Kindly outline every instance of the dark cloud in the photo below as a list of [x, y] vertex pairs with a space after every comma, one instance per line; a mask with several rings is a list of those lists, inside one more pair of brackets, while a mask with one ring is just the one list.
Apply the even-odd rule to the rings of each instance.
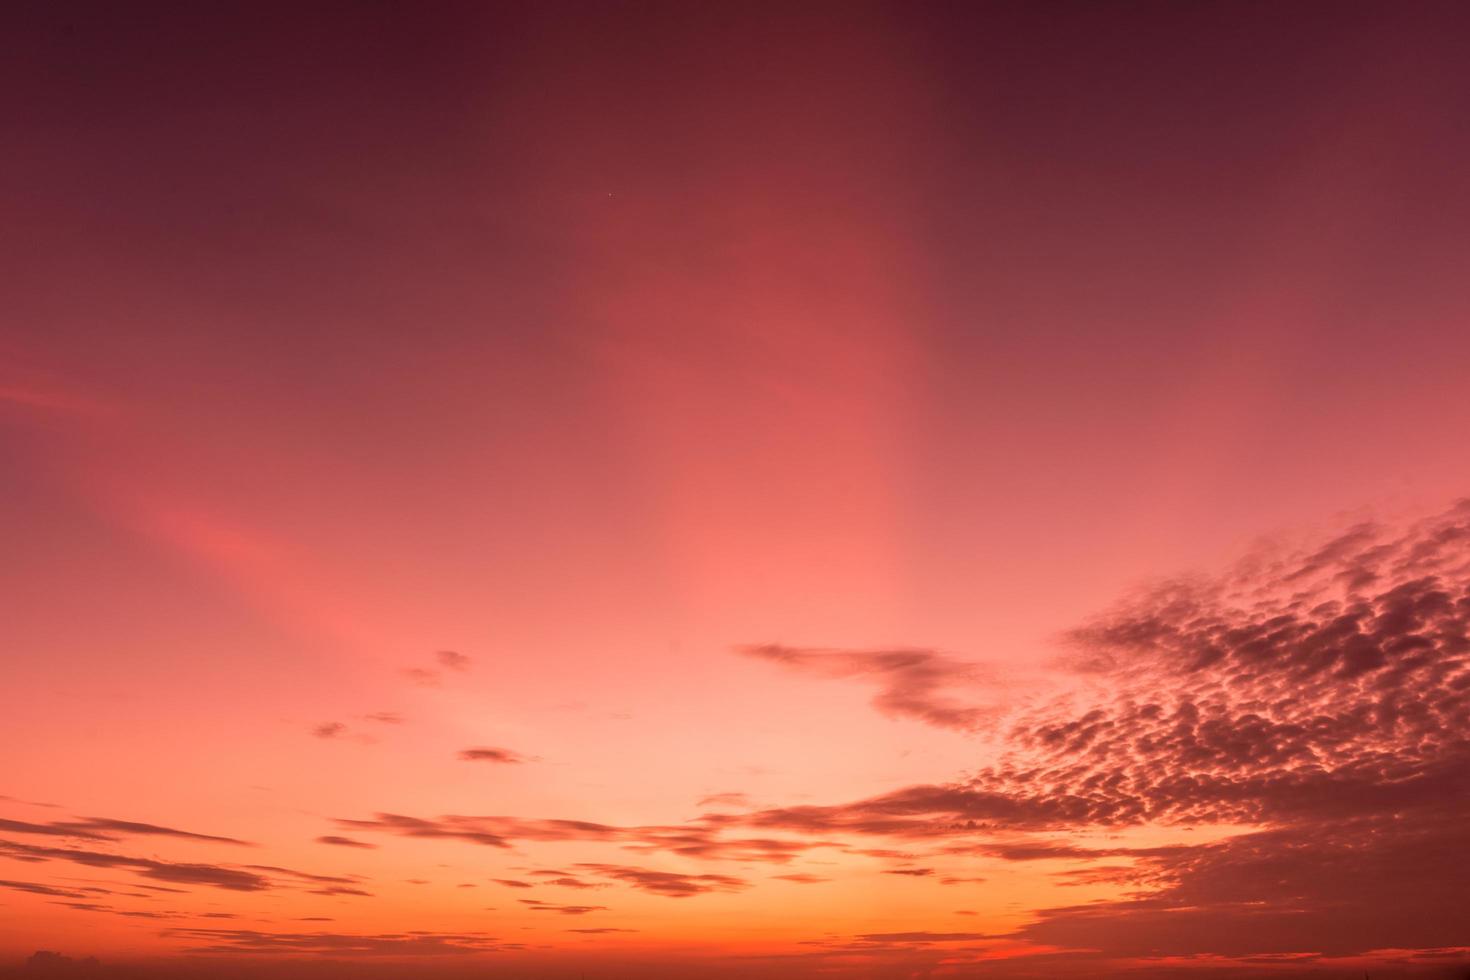
[[403, 724], [405, 720], [402, 715], [394, 712], [375, 712], [363, 716], [365, 720], [371, 721], [382, 724], [387, 724], [396, 725]]
[[718, 891], [735, 892], [749, 887], [749, 881], [729, 876], [716, 874], [685, 874], [614, 865], [583, 863], [575, 866], [581, 871], [618, 881], [640, 890], [669, 897], [682, 898]]
[[328, 896], [372, 897], [372, 893], [358, 888], [345, 886], [329, 886], [321, 888], [308, 889], [309, 894]]
[[520, 880], [504, 879], [489, 879], [493, 882], [508, 887], [523, 889], [528, 889], [534, 887], [532, 884]]
[[459, 751], [458, 756], [461, 760], [470, 761], [480, 761], [504, 764], [521, 764], [532, 760], [525, 756], [508, 749], [492, 747], [473, 747]]
[[442, 650], [435, 653], [435, 660], [442, 668], [462, 672], [467, 670], [471, 662], [470, 658], [465, 654], [450, 650]]
[[195, 953], [299, 954], [303, 953], [346, 957], [456, 955], [492, 952], [505, 947], [492, 937], [482, 933], [445, 933], [423, 932], [373, 934], [264, 932], [255, 930], [178, 928], [168, 930], [165, 934], [194, 944], [188, 950]]
[[389, 813], [379, 813], [371, 820], [356, 820], [340, 819], [335, 822], [342, 828], [369, 831], [381, 831], [405, 837], [440, 839], [456, 839], [484, 846], [507, 848], [511, 844], [505, 835], [477, 829], [481, 825], [470, 818], [445, 817], [438, 821], [424, 819]]
[[111, 840], [116, 839], [97, 832], [91, 832], [62, 823], [39, 824], [23, 821], [0, 819], [0, 832], [24, 834], [79, 838], [91, 840]]
[[599, 911], [607, 911], [606, 906], [561, 905], [537, 900], [519, 899], [521, 904], [534, 911], [547, 911], [567, 915], [579, 916]]
[[348, 830], [388, 832], [399, 836], [435, 839], [455, 839], [484, 846], [507, 848], [514, 842], [593, 841], [618, 843], [630, 850], [640, 852], [666, 852], [698, 859], [756, 861], [783, 864], [811, 848], [830, 846], [827, 842], [795, 840], [772, 837], [725, 837], [721, 831], [722, 819], [712, 816], [691, 825], [622, 827], [585, 821], [554, 819], [529, 819], [501, 816], [467, 816], [451, 815], [428, 819], [381, 812], [369, 820], [338, 819], [337, 827]]
[[66, 821], [55, 821], [44, 824], [0, 819], [0, 831], [33, 835], [70, 837], [98, 841], [115, 841], [121, 836], [161, 836], [246, 846], [255, 846], [249, 842], [229, 837], [203, 834], [150, 824], [109, 818], [89, 818]]
[[40, 950], [33, 953], [24, 962], [23, 975], [38, 977], [95, 977], [101, 975], [101, 963], [94, 957], [75, 958], [53, 951]]
[[440, 687], [445, 671], [460, 672], [468, 671], [471, 661], [469, 657], [459, 652], [448, 650], [441, 650], [434, 653], [434, 661], [439, 668], [415, 667], [405, 668], [400, 672], [420, 687]]
[[22, 881], [0, 880], [0, 888], [7, 888], [13, 890], [55, 897], [80, 898], [86, 897], [83, 892], [58, 888], [43, 884]]
[[360, 880], [354, 877], [324, 875], [300, 871], [276, 866], [256, 865], [247, 865], [246, 867], [252, 870], [287, 876], [299, 880], [313, 883], [350, 885]]
[[419, 686], [426, 687], [435, 687], [440, 685], [440, 673], [435, 670], [424, 668], [405, 668], [401, 673]]
[[782, 880], [802, 884], [812, 884], [830, 881], [831, 879], [807, 873], [791, 873], [771, 876], [773, 880]]
[[317, 843], [343, 847], [365, 849], [376, 849], [378, 845], [359, 841], [344, 837], [331, 835], [325, 835], [315, 839]]
[[145, 858], [66, 848], [39, 847], [0, 839], [0, 856], [39, 861], [60, 860], [91, 867], [122, 868], [147, 878], [179, 884], [199, 884], [237, 891], [258, 891], [272, 887], [266, 878], [248, 871], [209, 864], [173, 863]]
[[773, 643], [741, 646], [736, 651], [746, 656], [775, 663], [793, 671], [831, 679], [857, 678], [876, 684], [880, 689], [872, 704], [886, 716], [911, 718], [939, 727], [974, 733], [994, 719], [997, 709], [964, 705], [952, 699], [949, 689], [982, 684], [994, 685], [998, 680], [992, 671], [978, 664], [957, 660], [927, 649], [895, 649], [860, 651], [791, 647]]
[[314, 726], [310, 733], [315, 737], [322, 739], [334, 739], [339, 737], [346, 733], [347, 726], [339, 722], [327, 722]]
[[583, 890], [604, 887], [597, 883], [584, 881], [572, 876], [547, 877], [542, 883], [548, 885]]
[[120, 834], [126, 836], [160, 836], [245, 846], [257, 846], [250, 842], [230, 837], [205, 834], [144, 823], [107, 818], [96, 818], [90, 817], [68, 824], [67, 826], [79, 827], [90, 832], [100, 832]]
[[[1123, 899], [1045, 910], [1014, 938], [1049, 947], [1098, 950], [1113, 957], [1211, 955], [1261, 963], [1299, 955], [1375, 955], [1374, 950], [1459, 948], [1465, 942], [1459, 876], [1450, 873], [1470, 847], [1470, 589], [1470, 502], [1435, 518], [1401, 529], [1361, 524], [1319, 546], [1259, 552], [1224, 576], [1170, 581], [1147, 589], [1066, 636], [1072, 683], [1057, 697], [1032, 700], [1009, 720], [997, 760], [954, 784], [915, 786], [847, 804], [764, 809], [720, 824], [806, 834], [883, 836], [928, 844], [938, 853], [978, 855], [1008, 861], [1125, 859], [1060, 871], [1060, 882], [1121, 885], [1132, 893]], [[1262, 827], [1205, 845], [1144, 848], [1086, 846], [1056, 835], [1137, 825]], [[814, 669], [844, 676], [856, 672], [850, 659], [818, 660]], [[768, 659], [793, 659], [777, 649]]]
[[887, 869], [883, 873], [892, 875], [896, 875], [918, 877], [928, 877], [934, 874], [933, 868], [899, 868], [897, 869]]
[[58, 804], [26, 800], [6, 795], [0, 795], [0, 802], [5, 802], [50, 809], [59, 809], [62, 807]]
[[592, 928], [570, 928], [564, 931], [573, 933], [597, 935], [603, 934], [622, 933], [635, 933], [640, 930], [622, 928], [608, 927], [594, 927]]
[[916, 931], [912, 932], [878, 933], [863, 934], [856, 937], [859, 941], [882, 943], [933, 943], [964, 942], [996, 938], [987, 934], [968, 932], [948, 933]]

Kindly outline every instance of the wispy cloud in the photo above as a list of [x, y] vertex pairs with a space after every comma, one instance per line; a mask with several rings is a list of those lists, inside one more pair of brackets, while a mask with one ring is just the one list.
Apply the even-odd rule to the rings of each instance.
[[738, 647], [736, 651], [750, 658], [775, 663], [791, 671], [829, 679], [859, 679], [880, 688], [872, 704], [889, 717], [913, 719], [938, 727], [971, 733], [981, 730], [997, 716], [997, 707], [966, 705], [953, 696], [955, 689], [998, 685], [999, 679], [992, 669], [980, 664], [955, 659], [927, 649], [842, 650], [798, 647], [769, 643]]
[[497, 763], [504, 764], [521, 764], [535, 760], [531, 757], [526, 756], [508, 749], [492, 747], [473, 747], [461, 750], [457, 755], [461, 760]]
[[332, 835], [326, 835], [315, 838], [317, 843], [341, 847], [364, 849], [376, 849], [377, 845], [344, 837]]

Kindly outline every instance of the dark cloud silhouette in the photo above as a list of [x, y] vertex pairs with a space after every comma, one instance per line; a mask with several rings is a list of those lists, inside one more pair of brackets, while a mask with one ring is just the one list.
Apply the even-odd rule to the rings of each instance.
[[365, 720], [371, 721], [382, 724], [387, 724], [396, 725], [403, 724], [405, 720], [402, 715], [395, 712], [375, 712], [363, 716]]
[[548, 885], [583, 890], [604, 887], [596, 883], [583, 881], [573, 876], [547, 877], [542, 883]]
[[0, 887], [34, 894], [57, 897], [80, 898], [86, 897], [83, 892], [58, 888], [43, 884], [22, 881], [0, 880]]
[[469, 657], [459, 652], [448, 650], [440, 650], [433, 655], [438, 668], [416, 667], [405, 668], [400, 672], [420, 687], [440, 687], [445, 671], [458, 672], [468, 671], [471, 661]]
[[542, 884], [583, 890], [604, 887], [608, 887], [602, 883], [584, 881], [571, 872], [558, 869], [531, 870], [528, 875], [539, 879], [537, 884]]
[[0, 839], [0, 856], [39, 861], [65, 861], [91, 867], [122, 868], [147, 878], [179, 884], [200, 884], [236, 891], [258, 891], [272, 887], [267, 879], [249, 871], [215, 865], [165, 862], [153, 859], [66, 848], [41, 847]]
[[599, 911], [607, 911], [606, 906], [563, 905], [536, 900], [520, 899], [521, 904], [534, 911], [547, 911], [565, 915], [579, 916]]
[[344, 837], [331, 835], [326, 835], [315, 838], [317, 843], [343, 847], [363, 849], [376, 849], [377, 845]]
[[489, 879], [493, 882], [503, 886], [522, 889], [528, 889], [534, 887], [532, 884], [523, 881], [510, 879]]
[[738, 647], [736, 651], [746, 656], [775, 663], [793, 671], [831, 679], [857, 678], [878, 685], [879, 691], [872, 704], [886, 716], [912, 718], [935, 726], [966, 732], [977, 731], [996, 717], [997, 708], [969, 706], [956, 702], [949, 692], [952, 688], [997, 683], [996, 674], [982, 665], [958, 660], [924, 649], [894, 649], [859, 651], [792, 647], [778, 644], [761, 644]]
[[442, 668], [462, 672], [467, 670], [471, 662], [470, 658], [465, 654], [450, 650], [442, 650], [435, 653], [435, 660]]
[[44, 824], [0, 819], [0, 832], [79, 838], [100, 841], [115, 841], [121, 836], [161, 836], [246, 846], [255, 846], [249, 842], [229, 837], [204, 834], [144, 823], [108, 818], [95, 818], [90, 817], [67, 821], [55, 821]]
[[96, 832], [91, 832], [62, 823], [39, 824], [23, 821], [0, 819], [0, 832], [24, 834], [79, 838], [93, 840], [111, 840], [115, 838]]
[[666, 852], [699, 859], [757, 861], [783, 864], [811, 848], [830, 846], [829, 842], [796, 840], [771, 837], [726, 837], [722, 832], [723, 819], [713, 816], [691, 825], [622, 827], [585, 821], [554, 819], [528, 819], [503, 816], [467, 816], [451, 815], [430, 819], [381, 812], [369, 820], [337, 819], [336, 826], [345, 830], [386, 832], [400, 836], [434, 839], [456, 839], [484, 846], [507, 848], [517, 841], [597, 841], [618, 843], [635, 852]]
[[749, 887], [749, 882], [731, 876], [715, 874], [685, 874], [614, 865], [583, 863], [575, 866], [581, 871], [615, 880], [640, 890], [669, 897], [682, 898], [718, 891], [735, 892]]
[[217, 954], [244, 953], [254, 955], [278, 953], [285, 954], [306, 953], [337, 957], [459, 955], [490, 952], [509, 947], [482, 933], [443, 933], [425, 932], [374, 934], [263, 932], [258, 930], [177, 928], [168, 930], [165, 934], [197, 945], [188, 946], [188, 952]]
[[336, 722], [327, 722], [314, 726], [310, 733], [315, 737], [322, 739], [334, 739], [339, 737], [346, 733], [347, 727], [344, 723]]
[[473, 747], [459, 751], [458, 756], [461, 760], [470, 761], [479, 761], [506, 764], [521, 764], [532, 760], [530, 758], [508, 749], [491, 747]]
[[80, 827], [91, 832], [107, 832], [129, 836], [160, 836], [245, 846], [257, 846], [250, 842], [231, 837], [205, 834], [144, 823], [106, 818], [94, 818], [90, 817], [68, 824], [68, 826]]
[[333, 885], [349, 885], [362, 880], [355, 877], [324, 875], [300, 871], [276, 866], [260, 865], [246, 865], [247, 869], [285, 876], [305, 882]]
[[401, 673], [417, 685], [424, 687], [435, 687], [440, 685], [440, 673], [435, 670], [424, 668], [405, 668]]
[[[1034, 699], [1010, 718], [998, 760], [954, 784], [915, 786], [843, 805], [774, 808], [722, 819], [721, 824], [814, 835], [860, 834], [924, 842], [940, 853], [981, 855], [1007, 861], [1125, 859], [1061, 871], [1064, 882], [1123, 884], [1131, 897], [1045, 910], [1014, 938], [1119, 957], [1212, 955], [1264, 963], [1302, 954], [1343, 957], [1390, 949], [1459, 949], [1465, 940], [1456, 876], [1446, 874], [1470, 845], [1470, 578], [1470, 501], [1403, 529], [1361, 524], [1317, 547], [1260, 551], [1223, 576], [1161, 582], [1066, 635], [1065, 665], [1076, 682], [1052, 699]], [[1029, 835], [1147, 824], [1180, 827], [1222, 825], [1264, 828], [1208, 844], [1148, 848], [1100, 847]], [[794, 666], [845, 676], [858, 672], [852, 660], [794, 658]], [[778, 650], [763, 656], [793, 661]]]
[[995, 938], [986, 934], [970, 932], [953, 932], [947, 933], [920, 931], [911, 932], [879, 933], [862, 934], [856, 937], [859, 941], [882, 943], [933, 943], [964, 942]]
[[24, 962], [23, 975], [30, 977], [85, 978], [101, 976], [102, 964], [94, 957], [75, 958], [53, 951], [40, 950], [33, 953]]
[[339, 896], [372, 897], [372, 893], [359, 888], [344, 886], [328, 886], [322, 888], [308, 889], [309, 894], [328, 896]]

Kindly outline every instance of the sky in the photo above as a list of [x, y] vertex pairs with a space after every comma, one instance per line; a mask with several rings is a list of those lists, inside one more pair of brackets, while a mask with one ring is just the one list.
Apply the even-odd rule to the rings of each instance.
[[1470, 849], [1470, 278], [1470, 89], [1460, 4], [1380, 2], [557, 3], [32, 4], [5, 13], [0, 437], [0, 976], [431, 978], [1449, 977], [1470, 969], [1462, 864]]

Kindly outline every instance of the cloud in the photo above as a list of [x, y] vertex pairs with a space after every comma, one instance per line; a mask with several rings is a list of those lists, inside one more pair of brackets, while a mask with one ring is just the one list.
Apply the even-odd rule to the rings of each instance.
[[531, 884], [523, 881], [510, 879], [489, 879], [493, 882], [501, 885], [507, 887], [522, 889], [527, 889], [535, 887]]
[[933, 868], [899, 868], [897, 869], [888, 869], [882, 872], [885, 874], [918, 877], [928, 877], [934, 874]]
[[695, 824], [680, 826], [661, 825], [626, 827], [584, 821], [557, 819], [529, 819], [504, 816], [477, 816], [449, 815], [431, 819], [381, 812], [369, 820], [341, 819], [334, 821], [339, 828], [364, 832], [378, 831], [405, 837], [433, 839], [455, 839], [484, 846], [508, 848], [515, 842], [597, 841], [623, 844], [627, 849], [639, 852], [663, 851], [686, 857], [711, 860], [733, 860], [784, 863], [812, 848], [831, 846], [828, 842], [795, 840], [772, 837], [727, 837], [722, 834], [721, 818], [708, 817]]
[[245, 846], [256, 846], [249, 842], [229, 837], [204, 834], [145, 823], [107, 818], [90, 818], [56, 821], [42, 824], [0, 819], [0, 831], [33, 835], [71, 837], [99, 841], [115, 841], [121, 836], [160, 836]]
[[830, 881], [831, 879], [807, 873], [791, 873], [771, 876], [773, 880], [782, 880], [802, 884], [812, 884]]
[[938, 727], [972, 734], [987, 726], [998, 715], [995, 707], [978, 707], [959, 704], [944, 692], [955, 687], [998, 684], [994, 671], [980, 664], [957, 660], [927, 649], [892, 649], [861, 651], [793, 647], [769, 643], [737, 647], [738, 654], [774, 663], [792, 671], [830, 679], [858, 678], [878, 685], [879, 692], [872, 702], [877, 710], [890, 717], [914, 719]]
[[22, 881], [0, 880], [0, 887], [29, 893], [56, 897], [79, 898], [86, 897], [82, 892], [56, 888], [48, 885]]
[[519, 899], [521, 904], [534, 911], [547, 911], [565, 915], [579, 916], [599, 911], [607, 911], [607, 906], [562, 905], [537, 900]]
[[451, 650], [442, 650], [435, 653], [435, 660], [442, 668], [462, 672], [468, 670], [471, 660], [467, 655]]
[[947, 933], [920, 931], [911, 932], [877, 933], [862, 934], [854, 938], [864, 942], [887, 943], [934, 943], [965, 942], [996, 938], [987, 934], [971, 932], [953, 932]]
[[425, 668], [404, 668], [401, 673], [419, 686], [426, 687], [435, 687], [440, 685], [440, 675], [438, 671]]
[[215, 865], [165, 862], [153, 859], [66, 848], [39, 847], [0, 839], [0, 856], [39, 861], [59, 860], [92, 867], [123, 868], [150, 879], [179, 884], [201, 884], [234, 891], [260, 891], [272, 887], [266, 878], [248, 871]]
[[309, 894], [328, 896], [340, 896], [373, 897], [371, 893], [358, 888], [334, 885], [315, 889], [308, 889]]
[[281, 875], [307, 882], [325, 884], [353, 884], [361, 879], [353, 877], [325, 875], [299, 871], [276, 866], [260, 865], [247, 865], [246, 867], [252, 870]]
[[317, 843], [343, 847], [365, 849], [376, 849], [378, 845], [359, 841], [344, 837], [331, 835], [319, 836], [315, 839]]
[[24, 962], [23, 971], [24, 976], [47, 977], [93, 977], [101, 975], [101, 964], [95, 957], [88, 957], [77, 959], [54, 951], [40, 950], [31, 954]]
[[311, 734], [315, 737], [322, 739], [334, 739], [339, 737], [346, 733], [347, 727], [345, 724], [338, 722], [328, 722], [314, 726], [311, 730]]
[[107, 818], [89, 818], [68, 824], [94, 832], [110, 832], [124, 835], [157, 836], [230, 844], [240, 846], [258, 846], [250, 842], [230, 837], [198, 833], [145, 823]]
[[468, 670], [471, 662], [469, 657], [459, 652], [448, 650], [440, 650], [433, 655], [438, 668], [414, 667], [405, 668], [400, 672], [420, 687], [436, 687], [441, 685], [444, 670], [461, 673]]
[[470, 761], [481, 761], [504, 764], [522, 764], [528, 761], [534, 761], [530, 758], [508, 749], [491, 747], [474, 747], [460, 750], [458, 756], [461, 760]]
[[595, 927], [591, 928], [570, 928], [565, 931], [573, 933], [597, 935], [603, 934], [622, 933], [636, 933], [640, 930], [612, 927]]
[[89, 832], [82, 828], [73, 827], [63, 823], [38, 824], [29, 822], [6, 819], [0, 819], [0, 832], [16, 833], [21, 834], [80, 838], [100, 841], [116, 839], [96, 832]]
[[583, 890], [605, 887], [596, 883], [583, 881], [573, 876], [559, 876], [561, 877], [546, 878], [542, 883], [548, 885]]
[[[913, 786], [846, 804], [763, 809], [726, 820], [723, 825], [807, 834], [880, 836], [927, 844], [940, 853], [977, 855], [1010, 862], [1126, 860], [1063, 870], [1060, 881], [1127, 887], [1125, 898], [1045, 909], [1013, 938], [1040, 947], [1093, 948], [1110, 957], [1210, 955], [1227, 958], [1370, 955], [1374, 950], [1455, 948], [1464, 942], [1457, 878], [1444, 871], [1470, 848], [1470, 578], [1469, 502], [1408, 527], [1356, 526], [1318, 546], [1260, 551], [1223, 575], [1167, 581], [1148, 587], [1065, 636], [1072, 682], [1049, 699], [1032, 699], [1010, 718], [998, 758], [952, 784]], [[1032, 833], [1062, 835], [1129, 826], [1258, 828], [1210, 843], [1161, 847], [1097, 847]]]
[[340, 819], [335, 821], [340, 827], [366, 831], [382, 831], [405, 837], [440, 839], [456, 839], [484, 846], [508, 848], [511, 844], [505, 835], [478, 829], [480, 825], [471, 818], [448, 817], [436, 821], [389, 813], [379, 813], [371, 820], [358, 820]]
[[697, 800], [696, 806], [703, 807], [715, 806], [719, 807], [744, 808], [752, 805], [750, 799], [746, 794], [737, 792], [727, 792], [709, 795]]
[[164, 934], [197, 944], [188, 948], [191, 953], [300, 954], [304, 953], [345, 957], [462, 955], [489, 952], [511, 947], [484, 933], [447, 933], [423, 932], [372, 934], [270, 932], [240, 929], [177, 928], [168, 930]]
[[643, 891], [668, 897], [683, 898], [717, 891], [738, 892], [750, 886], [748, 881], [730, 876], [715, 874], [697, 874], [693, 875], [614, 865], [583, 863], [575, 865], [579, 870], [621, 882]]
[[403, 724], [405, 720], [402, 715], [394, 712], [374, 712], [363, 716], [365, 720], [371, 721], [382, 724], [387, 724], [396, 725]]

